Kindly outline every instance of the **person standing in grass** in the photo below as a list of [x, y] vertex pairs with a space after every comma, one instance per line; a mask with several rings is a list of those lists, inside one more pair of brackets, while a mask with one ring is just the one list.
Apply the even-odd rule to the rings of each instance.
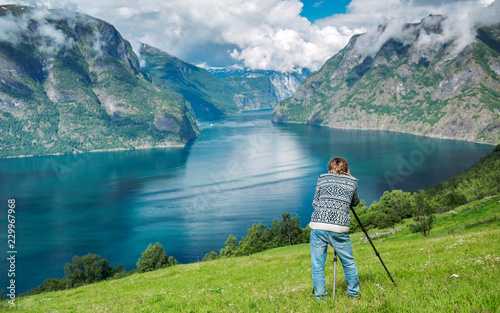
[[328, 167], [328, 173], [320, 175], [318, 179], [314, 197], [312, 205], [314, 209], [309, 225], [311, 229], [310, 240], [310, 247], [312, 267], [312, 275], [315, 297], [317, 301], [325, 301], [328, 294], [325, 289], [325, 278], [324, 271], [327, 255], [328, 243], [334, 248], [343, 266], [347, 285], [347, 292], [350, 297], [359, 297], [359, 283], [358, 272], [355, 263], [349, 235], [350, 216], [349, 209], [358, 205], [360, 201], [357, 192], [357, 179], [351, 176], [347, 161], [342, 158], [337, 157], [330, 160]]

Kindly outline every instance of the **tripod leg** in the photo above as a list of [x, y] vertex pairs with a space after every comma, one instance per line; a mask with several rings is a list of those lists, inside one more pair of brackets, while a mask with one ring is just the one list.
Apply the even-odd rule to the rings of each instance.
[[376, 249], [370, 237], [369, 236], [367, 231], [362, 224], [357, 214], [353, 208], [351, 206], [351, 210], [362, 230], [365, 234], [368, 240], [371, 245], [384, 268], [393, 284], [397, 287], [397, 285], [391, 275], [389, 271], [382, 260], [382, 259], [379, 253]]
[[336, 272], [337, 258], [337, 254], [335, 250], [334, 253], [334, 260], [333, 258], [334, 264], [334, 273], [333, 290], [333, 300], [335, 300], [336, 283]]

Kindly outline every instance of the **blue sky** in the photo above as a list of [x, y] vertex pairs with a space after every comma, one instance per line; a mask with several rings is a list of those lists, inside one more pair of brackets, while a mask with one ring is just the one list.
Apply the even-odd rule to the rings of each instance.
[[301, 15], [307, 18], [311, 22], [331, 16], [334, 14], [346, 14], [346, 6], [352, 1], [348, 0], [303, 0], [302, 3], [304, 4]]

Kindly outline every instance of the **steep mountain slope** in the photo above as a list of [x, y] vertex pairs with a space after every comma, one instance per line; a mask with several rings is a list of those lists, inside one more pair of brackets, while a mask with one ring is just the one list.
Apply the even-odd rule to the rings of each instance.
[[108, 149], [182, 145], [198, 136], [199, 132], [191, 115], [187, 113], [182, 96], [173, 92], [162, 91], [144, 78], [140, 70], [138, 58], [133, 52], [129, 43], [125, 41], [113, 26], [100, 20], [84, 15], [58, 11], [51, 11], [4, 4], [0, 9], [0, 21], [3, 29], [9, 30], [0, 37], [0, 157], [24, 155], [37, 155]]
[[222, 79], [217, 78], [208, 71], [204, 69], [185, 62], [159, 49], [143, 44], [140, 52], [146, 63], [142, 70], [150, 75], [157, 86], [164, 89], [170, 89], [183, 95], [189, 102], [197, 118], [207, 118], [223, 114], [234, 113], [246, 110], [273, 108], [278, 104], [275, 89], [267, 77], [248, 78], [242, 77], [229, 77]]
[[[412, 133], [438, 137], [493, 143], [500, 143], [500, 26], [478, 29], [475, 42], [458, 51], [459, 41], [442, 36], [445, 17], [431, 15], [417, 24], [406, 24], [398, 36], [391, 36], [383, 26], [376, 33], [354, 36], [346, 47], [325, 63], [321, 70], [308, 77], [298, 89], [293, 97], [282, 102], [275, 110], [273, 117], [274, 122], [292, 122], [318, 124], [337, 128], [380, 129]], [[379, 50], [369, 52], [379, 40], [385, 39]]]
[[230, 76], [257, 77], [264, 76], [268, 77], [275, 88], [276, 88], [278, 100], [281, 101], [293, 95], [299, 86], [310, 73], [308, 69], [303, 69], [299, 72], [293, 72], [285, 73], [274, 71], [255, 70], [245, 69], [233, 69], [217, 67], [208, 67], [207, 70], [215, 76], [219, 78], [224, 78]]

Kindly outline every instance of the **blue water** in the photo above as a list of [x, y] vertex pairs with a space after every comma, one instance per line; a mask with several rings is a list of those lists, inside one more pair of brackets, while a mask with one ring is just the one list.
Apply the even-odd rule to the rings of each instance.
[[196, 262], [211, 250], [219, 251], [230, 233], [240, 239], [254, 223], [262, 222], [268, 226], [286, 210], [299, 217], [303, 228], [308, 224], [311, 211], [311, 204], [317, 176], [326, 170], [326, 164], [332, 156], [341, 156], [348, 160], [352, 174], [359, 179], [359, 196], [369, 204], [391, 189], [416, 190], [438, 182], [462, 171], [492, 150], [493, 146], [458, 141], [434, 139], [382, 131], [339, 130], [307, 125], [275, 125], [271, 123], [271, 111], [258, 111], [224, 117], [201, 123], [202, 135], [185, 148], [169, 148], [10, 159], [0, 160], [0, 202], [4, 202], [0, 215], [1, 261], [0, 265], [1, 289], [7, 290], [7, 199], [16, 198], [16, 291], [20, 293], [40, 285], [45, 279], [64, 276], [63, 267], [73, 256], [94, 253], [108, 259], [114, 267], [121, 263], [130, 271], [150, 243], [160, 242], [168, 253], [182, 263]]

